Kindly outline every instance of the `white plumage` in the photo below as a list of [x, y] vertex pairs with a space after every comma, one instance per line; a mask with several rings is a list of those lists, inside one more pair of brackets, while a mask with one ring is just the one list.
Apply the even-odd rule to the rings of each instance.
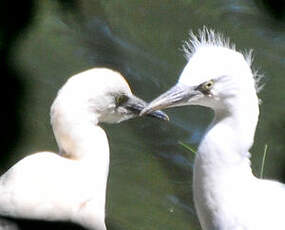
[[[146, 103], [133, 95], [125, 79], [118, 73], [108, 69], [95, 68], [71, 77], [59, 92], [51, 108], [51, 122], [58, 146], [60, 151], [60, 155], [50, 152], [39, 152], [26, 157], [17, 163], [0, 178], [0, 215], [11, 217], [56, 221], [71, 221], [93, 230], [105, 230], [105, 198], [109, 164], [109, 147], [107, 137], [104, 130], [97, 124], [101, 122], [117, 123], [138, 116], [139, 112], [145, 107]], [[160, 112], [151, 114], [155, 117], [167, 119], [165, 113]]]
[[195, 161], [193, 180], [194, 200], [198, 216], [203, 230], [285, 230], [284, 216], [285, 210], [285, 186], [278, 182], [259, 179], [254, 176], [250, 164], [250, 155], [249, 151], [254, 141], [254, 136], [259, 114], [259, 101], [257, 96], [258, 78], [251, 68], [252, 57], [250, 52], [244, 55], [238, 51], [230, 44], [229, 40], [211, 30], [204, 28], [197, 37], [191, 32], [191, 38], [184, 46], [188, 61], [176, 85], [153, 101], [149, 105], [141, 114], [164, 108], [188, 105], [199, 105], [211, 108], [215, 113], [215, 117], [204, 136], [199, 146]]

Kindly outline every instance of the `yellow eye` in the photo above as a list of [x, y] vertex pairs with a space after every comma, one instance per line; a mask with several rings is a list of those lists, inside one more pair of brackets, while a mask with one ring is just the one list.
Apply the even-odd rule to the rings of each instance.
[[206, 82], [202, 85], [202, 89], [207, 92], [207, 91], [211, 90], [214, 84], [214, 82], [215, 81], [211, 80]]
[[120, 95], [116, 97], [115, 96], [115, 100], [116, 106], [119, 106], [126, 102], [128, 100], [128, 96], [124, 95]]
[[210, 80], [208, 81], [203, 83], [199, 85], [196, 89], [203, 93], [205, 95], [211, 96], [212, 95], [211, 93], [211, 89], [212, 89], [214, 84], [214, 80]]

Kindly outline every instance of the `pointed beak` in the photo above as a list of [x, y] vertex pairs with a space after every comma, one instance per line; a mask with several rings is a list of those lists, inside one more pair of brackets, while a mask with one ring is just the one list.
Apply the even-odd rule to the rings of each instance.
[[178, 84], [173, 87], [161, 95], [157, 98], [150, 102], [148, 106], [141, 111], [140, 116], [151, 113], [157, 110], [161, 109], [165, 109], [171, 107], [184, 106], [182, 105], [190, 104], [190, 103], [193, 99], [202, 95], [200, 91], [196, 89], [198, 88], [196, 87], [191, 87], [180, 84]]
[[[146, 102], [139, 98], [133, 95], [131, 96], [129, 96], [129, 98], [122, 106], [132, 113], [136, 116], [139, 116], [142, 111], [146, 108], [147, 104]], [[167, 121], [169, 121], [169, 117], [163, 112], [159, 110], [155, 110], [157, 111], [150, 111], [149, 113], [145, 114], [147, 116], [160, 119]]]

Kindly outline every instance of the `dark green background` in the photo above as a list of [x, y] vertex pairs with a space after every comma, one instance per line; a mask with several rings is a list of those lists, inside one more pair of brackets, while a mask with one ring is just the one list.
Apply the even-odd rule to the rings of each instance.
[[[263, 150], [266, 143], [269, 147], [265, 167], [265, 177], [285, 181], [285, 87], [285, 24], [281, 5], [276, 8], [265, 8], [260, 1], [226, 0], [101, 0], [81, 0], [77, 1], [23, 1], [21, 13], [15, 13], [16, 3], [8, 5], [3, 4], [2, 24], [0, 35], [2, 89], [1, 94], [2, 108], [1, 113], [2, 131], [1, 172], [3, 172], [18, 160], [31, 153], [44, 150], [58, 151], [49, 122], [49, 108], [59, 88], [71, 75], [95, 66], [105, 66], [118, 70], [124, 74], [136, 94], [149, 101], [166, 90], [175, 83], [186, 62], [181, 47], [190, 30], [196, 31], [204, 25], [222, 32], [232, 40], [240, 50], [254, 49], [254, 68], [265, 75], [266, 86], [259, 95], [263, 102], [260, 107], [261, 112], [254, 145], [251, 149], [254, 174], [259, 174]], [[109, 137], [111, 149], [111, 162], [107, 198], [107, 210], [108, 226], [115, 226], [119, 229], [147, 230], [152, 229], [176, 230], [200, 228], [194, 211], [191, 180], [192, 174], [193, 155], [177, 143], [180, 141], [197, 146], [205, 129], [213, 117], [213, 113], [207, 109], [198, 107], [186, 107], [168, 110], [171, 121], [167, 123], [147, 118], [142, 118], [115, 125], [103, 125]]]

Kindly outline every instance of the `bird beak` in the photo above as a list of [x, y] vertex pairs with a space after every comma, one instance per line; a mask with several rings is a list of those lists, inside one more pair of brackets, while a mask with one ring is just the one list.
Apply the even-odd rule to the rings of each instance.
[[[141, 99], [133, 95], [131, 96], [129, 96], [129, 98], [122, 106], [128, 110], [128, 111], [132, 112], [135, 116], [139, 116], [141, 112], [141, 111], [145, 109], [147, 105], [147, 103]], [[168, 121], [169, 119], [169, 117], [163, 112], [159, 110], [155, 110], [157, 111], [152, 111], [146, 114], [146, 116], [148, 116], [164, 120]]]
[[195, 86], [191, 87], [185, 85], [179, 84], [178, 84], [173, 87], [161, 95], [157, 98], [150, 102], [148, 106], [142, 110], [140, 114], [141, 116], [147, 114], [151, 113], [154, 111], [161, 109], [165, 109], [170, 107], [174, 107], [181, 106], [188, 104], [196, 98], [202, 95], [201, 94], [201, 93]]

